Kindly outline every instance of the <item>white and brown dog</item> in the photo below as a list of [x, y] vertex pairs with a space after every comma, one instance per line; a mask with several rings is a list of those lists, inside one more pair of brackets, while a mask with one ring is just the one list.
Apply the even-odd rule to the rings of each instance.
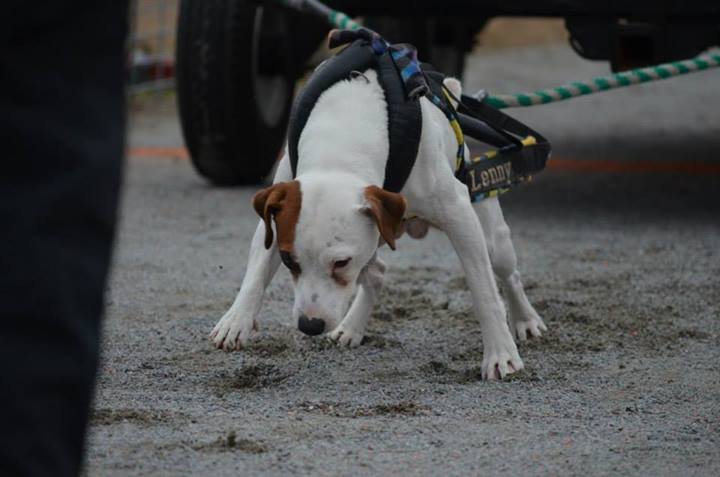
[[[386, 243], [393, 249], [404, 227], [413, 237], [423, 236], [428, 223], [446, 232], [460, 258], [482, 330], [484, 352], [481, 375], [486, 379], [498, 379], [524, 368], [512, 335], [523, 341], [547, 329], [526, 297], [517, 267], [514, 248], [498, 200], [493, 197], [471, 204], [466, 185], [455, 179], [454, 168], [457, 141], [444, 114], [427, 100], [421, 97], [422, 133], [417, 160], [401, 194], [382, 190], [389, 145], [384, 94], [373, 69], [364, 72], [365, 79], [341, 81], [324, 92], [316, 103], [299, 140], [297, 177], [293, 180], [287, 153], [280, 163], [272, 186], [258, 192], [252, 202], [261, 219], [252, 241], [248, 266], [241, 288], [233, 304], [211, 332], [211, 339], [218, 348], [230, 351], [245, 347], [253, 332], [263, 296], [281, 261], [292, 273], [294, 288], [293, 320], [304, 333], [314, 335], [325, 333], [342, 346], [359, 346], [382, 286], [386, 265], [377, 257], [378, 244]], [[445, 79], [445, 84], [457, 98], [461, 93], [459, 80]], [[497, 287], [495, 275], [507, 291], [508, 317]], [[421, 218], [405, 221], [406, 216]]]

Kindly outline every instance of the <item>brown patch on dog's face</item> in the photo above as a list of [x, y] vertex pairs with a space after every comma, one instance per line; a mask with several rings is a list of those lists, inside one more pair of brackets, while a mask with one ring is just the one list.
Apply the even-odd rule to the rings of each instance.
[[[277, 232], [277, 241], [281, 256], [285, 256], [291, 261], [294, 249], [295, 230], [299, 218], [301, 206], [301, 196], [300, 183], [294, 180], [287, 182], [277, 183], [256, 193], [253, 199], [253, 206], [258, 214], [263, 220], [265, 224], [265, 246], [268, 250], [273, 244], [273, 232], [271, 220], [274, 219]], [[296, 271], [299, 275], [299, 266]]]
[[369, 205], [367, 213], [376, 223], [382, 237], [392, 250], [395, 250], [395, 239], [401, 235], [402, 229], [402, 221], [407, 205], [405, 198], [400, 194], [387, 191], [377, 186], [369, 186], [365, 188], [365, 197]]
[[345, 288], [348, 284], [348, 282], [346, 278], [338, 273], [337, 271], [333, 270], [331, 274], [332, 279], [340, 286]]

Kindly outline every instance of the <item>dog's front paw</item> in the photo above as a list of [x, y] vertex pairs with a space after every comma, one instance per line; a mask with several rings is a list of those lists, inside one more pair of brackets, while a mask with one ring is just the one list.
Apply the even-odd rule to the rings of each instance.
[[239, 350], [248, 344], [252, 332], [257, 331], [258, 326], [256, 321], [228, 312], [215, 326], [209, 337], [217, 349], [228, 351]]
[[503, 339], [486, 340], [483, 353], [482, 372], [482, 379], [489, 380], [502, 379], [508, 375], [523, 369], [524, 365], [520, 357], [515, 344], [509, 335]]
[[329, 338], [342, 346], [346, 346], [353, 348], [360, 345], [365, 334], [351, 328], [340, 325], [327, 335]]
[[533, 337], [540, 337], [542, 333], [547, 331], [547, 327], [541, 318], [533, 308], [519, 312], [511, 312], [510, 327], [514, 337], [521, 342]]

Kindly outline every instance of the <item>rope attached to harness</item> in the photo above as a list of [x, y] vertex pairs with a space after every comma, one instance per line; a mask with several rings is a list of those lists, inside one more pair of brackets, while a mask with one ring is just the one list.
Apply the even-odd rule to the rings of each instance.
[[[497, 109], [502, 109], [512, 107], [524, 107], [561, 101], [580, 96], [657, 80], [666, 79], [685, 74], [701, 71], [720, 66], [720, 54], [708, 54], [692, 59], [667, 63], [649, 67], [636, 69], [605, 76], [596, 77], [589, 80], [574, 82], [560, 86], [536, 91], [511, 94], [487, 95], [483, 101]], [[355, 30], [363, 27], [340, 11], [334, 10], [316, 0], [277, 0], [282, 4], [300, 11], [307, 11], [323, 17], [336, 28]]]
[[689, 73], [720, 66], [720, 54], [709, 54], [697, 58], [626, 71], [606, 76], [601, 76], [582, 82], [573, 82], [565, 85], [532, 92], [527, 92], [512, 94], [492, 95], [483, 100], [488, 104], [498, 109], [552, 103], [580, 96], [637, 84], [669, 78]]

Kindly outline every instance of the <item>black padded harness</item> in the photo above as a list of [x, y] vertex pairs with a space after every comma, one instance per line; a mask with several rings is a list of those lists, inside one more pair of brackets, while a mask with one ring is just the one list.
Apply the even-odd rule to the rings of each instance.
[[[408, 179], [417, 156], [422, 128], [422, 117], [419, 98], [424, 96], [444, 113], [458, 140], [455, 177], [467, 185], [471, 200], [475, 201], [494, 196], [530, 179], [532, 175], [542, 170], [551, 153], [550, 143], [538, 132], [476, 98], [464, 95], [456, 99], [443, 83], [445, 76], [430, 65], [419, 63], [414, 46], [408, 44], [390, 45], [378, 34], [363, 27], [358, 30], [334, 30], [330, 35], [330, 47], [351, 43], [346, 48], [320, 65], [295, 100], [291, 111], [288, 134], [288, 150], [293, 176], [297, 176], [299, 139], [313, 109], [321, 94], [337, 82], [352, 79], [354, 73], [374, 69], [385, 95], [388, 118], [389, 151], [385, 171], [384, 189], [393, 192], [400, 192]], [[464, 134], [498, 148], [466, 162]], [[450, 97], [459, 104], [456, 110], [450, 102]]]
[[399, 192], [405, 184], [414, 165], [417, 156], [422, 126], [422, 117], [419, 100], [409, 99], [403, 82], [389, 51], [379, 55], [375, 52], [370, 44], [363, 40], [357, 40], [319, 66], [295, 100], [291, 112], [288, 133], [288, 150], [293, 176], [297, 175], [298, 153], [298, 145], [301, 134], [316, 103], [321, 94], [337, 82], [351, 79], [351, 72], [373, 69], [377, 72], [379, 82], [384, 91], [388, 117], [389, 152], [386, 164], [385, 178], [383, 188], [392, 192]]

